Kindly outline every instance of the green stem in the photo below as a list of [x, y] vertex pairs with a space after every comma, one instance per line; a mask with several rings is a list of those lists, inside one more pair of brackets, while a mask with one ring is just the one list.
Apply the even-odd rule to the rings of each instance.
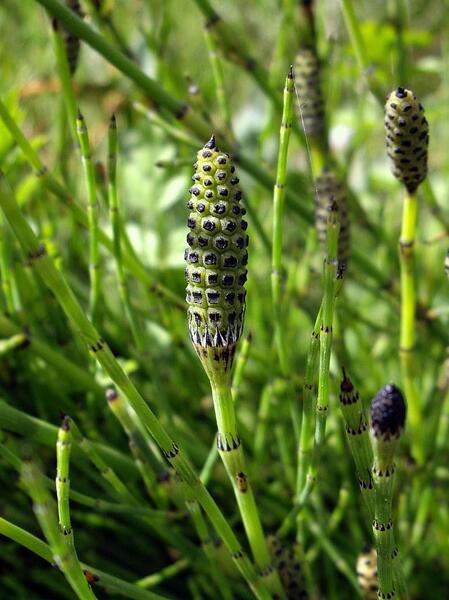
[[359, 394], [352, 384], [346, 373], [344, 371], [344, 378], [341, 384], [340, 401], [340, 407], [345, 424], [345, 428], [348, 442], [354, 461], [358, 480], [362, 495], [366, 504], [371, 522], [375, 517], [375, 489], [372, 475], [373, 455], [373, 451], [368, 429], [368, 421]]
[[[3, 400], [0, 399], [0, 419], [1, 427], [6, 430], [26, 437], [28, 441], [34, 441], [53, 448], [56, 443], [58, 434], [58, 428], [40, 419], [28, 415], [9, 405]], [[126, 474], [129, 479], [134, 481], [138, 475], [138, 473], [133, 462], [129, 457], [106, 445], [94, 442], [90, 443], [103, 458], [106, 461], [122, 473]], [[81, 452], [78, 444], [74, 441], [73, 453], [75, 458], [79, 459]]]
[[97, 322], [101, 289], [101, 277], [99, 257], [98, 226], [98, 205], [96, 187], [95, 169], [93, 164], [91, 150], [87, 128], [82, 114], [78, 111], [76, 122], [77, 126], [77, 132], [83, 165], [87, 191], [88, 203], [89, 233], [89, 262], [90, 288], [89, 309], [91, 320], [95, 323]]
[[71, 535], [67, 535], [58, 525], [54, 504], [44, 483], [44, 477], [35, 464], [28, 462], [23, 462], [21, 472], [22, 480], [33, 502], [33, 506], [36, 516], [53, 553], [54, 561], [62, 571], [77, 596], [81, 600], [95, 600], [96, 596], [89, 587], [75, 552]]
[[365, 44], [360, 27], [360, 24], [356, 16], [352, 0], [341, 0], [342, 7], [345, 23], [356, 57], [359, 68], [362, 75], [365, 79], [369, 89], [379, 103], [383, 105], [385, 95], [382, 90], [380, 83], [377, 79], [374, 70], [374, 66], [370, 64]]
[[[96, 583], [101, 586], [103, 585], [117, 594], [135, 600], [169, 600], [166, 598], [154, 593], [141, 589], [135, 585], [124, 581], [101, 571], [84, 563], [81, 563], [83, 570], [93, 575], [96, 579]], [[0, 517], [0, 534], [14, 541], [50, 563], [50, 565], [55, 565], [53, 553], [49, 545], [27, 531]]]
[[373, 531], [376, 542], [379, 582], [379, 593], [384, 595], [378, 597], [392, 598], [396, 597], [403, 598], [407, 597], [404, 578], [403, 578], [398, 549], [395, 544], [394, 536], [392, 506], [393, 487], [395, 466], [393, 460], [398, 438], [394, 438], [389, 441], [377, 440], [374, 436], [374, 454], [373, 475], [375, 486], [375, 517], [373, 521]]
[[60, 29], [58, 21], [53, 18], [52, 25], [52, 34], [58, 74], [61, 84], [66, 112], [66, 116], [73, 141], [76, 142], [77, 138], [76, 125], [76, 120], [77, 110], [75, 97], [65, 45]]
[[314, 443], [315, 422], [316, 408], [316, 395], [318, 374], [320, 339], [320, 328], [322, 317], [322, 304], [317, 315], [310, 339], [303, 388], [303, 410], [301, 431], [298, 452], [298, 467], [296, 493], [298, 502], [306, 487], [306, 479], [308, 474], [313, 475], [309, 470], [310, 469]]
[[266, 543], [260, 519], [246, 467], [241, 441], [236, 426], [236, 420], [231, 392], [229, 387], [225, 384], [221, 386], [211, 380], [211, 386], [217, 424], [218, 433], [217, 444], [221, 458], [233, 487], [248, 540], [256, 563], [267, 587], [280, 593], [280, 583], [276, 573], [270, 569], [270, 555]]
[[84, 313], [61, 273], [56, 268], [53, 262], [43, 249], [34, 233], [23, 216], [11, 191], [7, 186], [3, 176], [0, 176], [0, 205], [31, 264], [51, 291], [74, 326], [89, 350], [133, 408], [141, 421], [160, 447], [165, 457], [190, 487], [195, 498], [202, 506], [231, 554], [237, 567], [248, 583], [257, 598], [265, 600], [269, 598], [269, 594], [261, 584], [251, 563], [244, 553], [232, 530], [212, 497], [201, 483], [184, 453], [170, 437], [157, 418], [115, 358], [108, 346]]
[[285, 205], [285, 195], [288, 149], [293, 117], [293, 98], [294, 84], [292, 67], [290, 69], [285, 82], [283, 112], [280, 130], [277, 173], [273, 199], [274, 207], [272, 255], [272, 269], [271, 280], [275, 338], [282, 375], [287, 378], [290, 370], [283, 323], [284, 304], [281, 300], [282, 292], [282, 253], [283, 231], [283, 221]]
[[414, 457], [422, 465], [425, 459], [421, 431], [421, 413], [420, 398], [416, 380], [415, 350], [416, 324], [416, 309], [415, 266], [415, 255], [414, 248], [416, 232], [417, 204], [416, 196], [406, 192], [404, 198], [401, 233], [399, 243], [401, 275], [401, 311], [399, 351], [402, 375], [407, 400], [411, 434], [411, 440]]
[[327, 233], [327, 253], [324, 266], [324, 289], [322, 321], [320, 329], [320, 349], [318, 383], [318, 394], [316, 408], [317, 413], [316, 418], [315, 445], [318, 452], [324, 441], [325, 431], [329, 401], [329, 373], [331, 349], [334, 306], [335, 304], [335, 286], [337, 271], [337, 254], [339, 230], [339, 226], [338, 213], [334, 213], [334, 207], [329, 207], [330, 209], [328, 220]]
[[215, 91], [220, 112], [223, 122], [226, 135], [228, 139], [232, 141], [234, 138], [233, 134], [231, 113], [228, 101], [228, 95], [225, 91], [223, 70], [221, 61], [218, 55], [215, 41], [208, 28], [205, 27], [204, 34], [209, 55], [209, 59], [212, 70], [212, 73], [215, 86]]
[[111, 119], [108, 134], [108, 194], [110, 218], [112, 226], [114, 251], [120, 295], [127, 319], [138, 351], [143, 352], [145, 348], [145, 337], [130, 299], [129, 289], [124, 266], [122, 260], [121, 233], [123, 229], [117, 192], [117, 155], [118, 145], [116, 120], [114, 114]]

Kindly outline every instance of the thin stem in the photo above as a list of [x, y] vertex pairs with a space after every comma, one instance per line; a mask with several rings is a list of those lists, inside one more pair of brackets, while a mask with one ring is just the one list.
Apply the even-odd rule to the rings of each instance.
[[306, 478], [309, 472], [314, 444], [315, 421], [316, 409], [316, 397], [318, 374], [319, 357], [320, 339], [320, 328], [322, 317], [322, 305], [321, 305], [311, 334], [307, 358], [306, 369], [303, 386], [303, 410], [300, 440], [298, 451], [298, 467], [296, 491], [297, 501], [298, 501], [306, 486]]
[[117, 361], [106, 343], [86, 316], [61, 273], [39, 243], [38, 239], [23, 216], [11, 191], [7, 186], [3, 176], [0, 176], [0, 205], [31, 264], [55, 297], [92, 354], [134, 409], [140, 420], [158, 444], [166, 458], [191, 489], [194, 497], [202, 506], [231, 554], [237, 567], [250, 586], [257, 598], [265, 600], [269, 599], [269, 594], [261, 585], [253, 566], [244, 553], [232, 530], [212, 497], [201, 483], [184, 453], [170, 437]]
[[58, 75], [60, 80], [63, 94], [64, 104], [66, 112], [66, 116], [73, 141], [76, 142], [77, 138], [76, 125], [76, 120], [77, 110], [75, 97], [65, 45], [60, 29], [58, 21], [55, 19], [52, 20], [52, 35]]
[[217, 423], [218, 435], [217, 443], [222, 460], [233, 487], [246, 533], [256, 564], [259, 568], [266, 584], [269, 589], [275, 589], [279, 594], [280, 584], [276, 572], [272, 572], [269, 567], [271, 562], [253, 492], [247, 472], [241, 441], [236, 428], [236, 420], [231, 392], [229, 387], [225, 385], [219, 386], [211, 379], [211, 386]]
[[278, 158], [276, 181], [273, 198], [274, 206], [273, 231], [272, 258], [272, 270], [271, 279], [273, 310], [276, 345], [282, 374], [286, 378], [289, 373], [288, 353], [286, 348], [283, 321], [283, 305], [281, 301], [282, 287], [282, 256], [283, 222], [285, 203], [285, 192], [287, 165], [288, 149], [293, 117], [293, 97], [294, 85], [292, 68], [291, 67], [285, 82], [283, 111], [280, 132]]
[[382, 91], [381, 86], [375, 74], [374, 66], [369, 63], [368, 55], [361, 31], [359, 22], [356, 16], [352, 0], [341, 0], [342, 8], [345, 22], [358, 64], [361, 73], [365, 79], [369, 89], [378, 101], [383, 104], [385, 95]]
[[83, 115], [78, 111], [76, 122], [77, 128], [77, 132], [82, 160], [86, 184], [88, 201], [89, 235], [89, 263], [90, 285], [89, 311], [92, 322], [97, 323], [101, 289], [101, 277], [99, 257], [98, 224], [98, 205], [96, 187], [95, 169], [93, 164], [88, 132]]
[[368, 421], [359, 394], [352, 384], [346, 373], [344, 371], [344, 378], [341, 385], [340, 400], [340, 406], [345, 425], [345, 429], [349, 446], [354, 460], [358, 480], [362, 495], [366, 504], [371, 521], [375, 518], [375, 492], [372, 474], [373, 456], [373, 451], [368, 429]]
[[[84, 563], [81, 563], [84, 572], [93, 576], [97, 585], [104, 586], [118, 594], [133, 600], [169, 600], [168, 598], [139, 588], [135, 584], [129, 583], [116, 577], [112, 576]], [[50, 565], [54, 565], [54, 558], [52, 550], [49, 545], [24, 529], [0, 517], [0, 534], [14, 541], [50, 563]]]
[[211, 65], [213, 78], [215, 86], [215, 91], [220, 112], [223, 122], [226, 135], [231, 142], [234, 139], [232, 125], [231, 113], [228, 100], [228, 95], [225, 91], [223, 70], [221, 61], [217, 51], [216, 43], [208, 28], [205, 28], [204, 33], [206, 44], [208, 49], [210, 65]]
[[337, 271], [337, 250], [338, 246], [339, 226], [338, 213], [334, 213], [334, 207], [330, 207], [327, 230], [327, 252], [324, 264], [324, 288], [322, 322], [320, 329], [320, 352], [318, 382], [318, 394], [316, 407], [317, 415], [317, 419], [315, 435], [315, 445], [319, 451], [324, 441], [325, 431], [329, 401], [329, 373], [331, 349], [334, 306], [335, 304], [335, 286]]
[[129, 289], [122, 257], [121, 238], [121, 233], [123, 228], [117, 191], [117, 155], [118, 145], [116, 120], [114, 114], [111, 118], [108, 134], [108, 194], [110, 218], [112, 226], [113, 235], [114, 255], [116, 266], [120, 295], [127, 319], [137, 348], [139, 352], [143, 352], [145, 347], [145, 337], [130, 299]]
[[33, 506], [36, 516], [53, 553], [54, 560], [65, 576], [77, 596], [81, 600], [95, 600], [96, 596], [89, 587], [80, 564], [77, 559], [71, 536], [66, 534], [58, 525], [54, 504], [44, 483], [44, 477], [35, 464], [28, 462], [23, 462], [21, 472], [22, 480], [33, 502]]
[[156, 475], [152, 467], [152, 458], [150, 454], [150, 450], [144, 436], [130, 416], [126, 403], [123, 398], [112, 389], [107, 392], [108, 405], [111, 410], [123, 428], [129, 439], [130, 448], [137, 466], [140, 472], [149, 496], [154, 500], [157, 505], [161, 506], [165, 506], [165, 500], [158, 486]]
[[401, 275], [401, 311], [399, 351], [402, 375], [407, 400], [411, 433], [411, 440], [413, 453], [419, 464], [423, 464], [425, 458], [421, 430], [421, 411], [419, 391], [417, 387], [415, 357], [416, 317], [415, 260], [414, 246], [416, 233], [417, 203], [416, 196], [406, 192], [404, 198], [401, 233], [399, 243]]

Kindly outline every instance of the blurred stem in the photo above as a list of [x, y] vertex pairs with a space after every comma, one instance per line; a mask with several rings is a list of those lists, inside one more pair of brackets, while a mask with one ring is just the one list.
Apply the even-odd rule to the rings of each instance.
[[119, 289], [120, 296], [136, 347], [140, 354], [145, 350], [145, 338], [144, 331], [140, 324], [131, 302], [128, 284], [122, 259], [121, 236], [123, 229], [117, 191], [117, 154], [118, 150], [117, 129], [115, 116], [113, 115], [111, 119], [108, 134], [108, 158], [107, 162], [108, 182], [108, 191], [109, 209], [113, 235], [114, 255], [116, 266]]
[[61, 570], [75, 593], [80, 600], [95, 600], [96, 596], [89, 587], [70, 540], [59, 527], [54, 509], [54, 504], [44, 483], [44, 477], [35, 464], [28, 462], [23, 462], [21, 470], [22, 481], [33, 502], [33, 507], [37, 518], [51, 549], [56, 564]]
[[190, 566], [190, 561], [187, 559], [181, 559], [155, 573], [149, 575], [136, 581], [135, 584], [139, 587], [146, 589], [154, 587], [171, 578], [176, 576]]
[[77, 141], [76, 121], [77, 115], [77, 109], [75, 96], [64, 41], [62, 37], [58, 21], [55, 19], [52, 20], [52, 35], [58, 74], [61, 84], [63, 98], [66, 111], [66, 115], [73, 142]]
[[402, 375], [408, 405], [411, 433], [410, 438], [414, 457], [419, 464], [423, 464], [425, 458], [421, 432], [422, 421], [420, 398], [416, 380], [415, 349], [416, 325], [415, 321], [416, 307], [415, 270], [415, 254], [414, 249], [416, 230], [417, 206], [416, 195], [405, 192], [403, 204], [403, 209], [401, 233], [399, 243], [401, 275], [401, 310], [399, 351]]
[[282, 267], [283, 223], [285, 204], [285, 189], [289, 142], [292, 125], [293, 111], [293, 95], [294, 85], [291, 67], [285, 82], [284, 101], [280, 133], [276, 182], [274, 187], [273, 204], [273, 229], [271, 285], [272, 291], [273, 315], [276, 345], [282, 374], [286, 378], [289, 374], [289, 365], [288, 354], [285, 342], [283, 319], [285, 315], [285, 306], [281, 303], [282, 289]]
[[88, 200], [89, 240], [89, 263], [90, 285], [89, 307], [90, 317], [93, 323], [97, 323], [101, 289], [101, 277], [99, 253], [98, 232], [98, 206], [95, 174], [88, 132], [85, 121], [79, 110], [76, 121], [77, 127], [77, 131], [85, 178]]
[[232, 126], [232, 122], [231, 113], [228, 100], [228, 96], [225, 89], [223, 70], [220, 58], [218, 55], [215, 41], [208, 28], [205, 27], [204, 34], [208, 50], [210, 63], [215, 86], [215, 91], [220, 112], [221, 117], [223, 121], [225, 133], [230, 142], [234, 144], [234, 136]]
[[341, 0], [342, 8], [345, 22], [361, 74], [364, 77], [370, 91], [382, 106], [383, 105], [385, 95], [375, 73], [374, 65], [370, 64], [368, 55], [360, 26], [360, 23], [356, 16], [352, 0]]

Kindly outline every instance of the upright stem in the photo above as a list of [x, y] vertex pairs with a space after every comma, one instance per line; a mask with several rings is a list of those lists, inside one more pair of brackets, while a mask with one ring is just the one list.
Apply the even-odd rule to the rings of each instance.
[[329, 401], [329, 373], [331, 349], [334, 306], [335, 304], [335, 286], [337, 270], [337, 255], [339, 228], [340, 227], [338, 217], [331, 208], [328, 221], [327, 236], [327, 253], [324, 266], [324, 289], [322, 323], [320, 329], [320, 354], [318, 388], [318, 393], [316, 409], [317, 411], [317, 421], [315, 435], [315, 444], [319, 452], [324, 441], [325, 431]]
[[256, 563], [268, 589], [276, 587], [277, 574], [273, 572], [270, 565], [271, 561], [254, 497], [246, 468], [242, 444], [236, 426], [236, 420], [230, 386], [217, 384], [211, 380], [211, 386], [218, 431], [217, 443], [220, 455], [232, 484], [249, 543]]
[[52, 34], [56, 59], [58, 75], [60, 79], [67, 119], [73, 142], [77, 141], [76, 122], [77, 111], [76, 102], [65, 45], [61, 33], [58, 21], [55, 18], [52, 22]]
[[91, 154], [91, 150], [87, 128], [82, 114], [78, 111], [77, 122], [77, 131], [86, 182], [88, 201], [89, 235], [89, 258], [90, 290], [90, 315], [93, 322], [96, 323], [98, 314], [101, 286], [99, 256], [98, 229], [98, 206], [96, 188], [95, 172]]
[[58, 525], [54, 503], [44, 483], [44, 476], [34, 463], [24, 462], [21, 470], [22, 480], [32, 500], [35, 513], [41, 527], [49, 543], [56, 563], [63, 573], [77, 596], [81, 600], [95, 600], [96, 596], [89, 587], [75, 552], [70, 534], [66, 534]]
[[111, 119], [108, 134], [108, 158], [107, 162], [108, 176], [108, 189], [109, 209], [113, 235], [113, 246], [120, 294], [122, 302], [137, 349], [141, 353], [145, 348], [145, 339], [142, 328], [140, 327], [137, 316], [133, 308], [130, 297], [128, 284], [122, 258], [122, 244], [121, 235], [123, 227], [122, 225], [120, 211], [117, 189], [117, 158], [118, 150], [117, 127], [114, 114]]
[[288, 149], [293, 117], [293, 97], [294, 85], [292, 68], [291, 67], [285, 82], [283, 112], [280, 130], [277, 173], [273, 199], [274, 205], [273, 226], [272, 271], [271, 277], [273, 310], [276, 345], [282, 374], [286, 377], [289, 371], [288, 354], [285, 344], [284, 329], [282, 323], [283, 305], [281, 301], [282, 287], [282, 257], [283, 223], [285, 204], [285, 190]]
[[400, 337], [399, 351], [402, 375], [408, 407], [409, 419], [411, 431], [411, 442], [415, 459], [422, 465], [424, 459], [424, 452], [421, 433], [421, 414], [420, 399], [416, 381], [416, 369], [414, 357], [415, 351], [416, 292], [415, 283], [415, 256], [414, 247], [416, 231], [417, 203], [416, 195], [406, 192], [404, 198], [401, 233], [399, 243], [401, 275], [401, 304]]
[[369, 89], [378, 101], [382, 104], [384, 103], [384, 94], [374, 72], [374, 66], [369, 63], [368, 55], [361, 31], [359, 22], [356, 16], [352, 0], [341, 0], [344, 18], [348, 32], [356, 57], [358, 65], [362, 75], [365, 79]]

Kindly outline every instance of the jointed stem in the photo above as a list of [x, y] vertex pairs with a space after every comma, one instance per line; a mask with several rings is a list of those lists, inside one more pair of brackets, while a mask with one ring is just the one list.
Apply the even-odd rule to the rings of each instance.
[[416, 300], [415, 277], [414, 271], [415, 263], [414, 247], [416, 231], [417, 202], [415, 195], [406, 192], [404, 199], [401, 234], [399, 243], [400, 253], [401, 279], [401, 309], [400, 332], [400, 345], [399, 350], [402, 375], [408, 406], [409, 417], [411, 432], [411, 442], [415, 458], [420, 464], [424, 461], [421, 431], [421, 416], [420, 399], [416, 381], [416, 368], [414, 363], [415, 343]]
[[21, 471], [23, 483], [32, 499], [37, 519], [48, 541], [56, 563], [63, 573], [80, 600], [95, 600], [96, 596], [89, 587], [75, 552], [71, 531], [67, 532], [58, 525], [54, 504], [44, 482], [44, 477], [35, 464], [28, 462], [24, 462]]
[[248, 539], [255, 561], [268, 588], [280, 594], [281, 590], [277, 574], [271, 571], [270, 565], [271, 561], [254, 497], [247, 473], [241, 440], [237, 431], [232, 395], [229, 387], [225, 385], [217, 385], [211, 380], [211, 385], [217, 424], [218, 434], [217, 443], [220, 455], [232, 484]]
[[139, 325], [138, 319], [131, 302], [128, 284], [122, 258], [122, 246], [121, 235], [123, 227], [121, 219], [117, 189], [117, 154], [118, 146], [116, 121], [115, 116], [112, 116], [110, 123], [108, 135], [108, 158], [107, 162], [108, 180], [108, 194], [110, 218], [112, 226], [114, 255], [121, 299], [138, 352], [144, 351], [145, 347], [145, 340], [142, 329]]
[[288, 355], [284, 337], [284, 330], [282, 324], [282, 306], [281, 299], [282, 289], [281, 285], [282, 279], [282, 252], [283, 222], [285, 203], [285, 191], [288, 149], [293, 117], [293, 97], [294, 85], [292, 68], [291, 67], [285, 83], [283, 112], [280, 133], [277, 173], [273, 199], [274, 203], [272, 259], [272, 272], [271, 276], [273, 311], [276, 343], [282, 375], [287, 377], [289, 370]]
[[[129, 583], [116, 577], [110, 575], [83, 563], [81, 563], [82, 568], [92, 574], [98, 579], [97, 583], [101, 586], [103, 585], [116, 594], [136, 600], [169, 600], [167, 598], [146, 590], [138, 588], [135, 584]], [[43, 541], [27, 531], [3, 518], [0, 518], [0, 534], [5, 536], [26, 548], [54, 566], [54, 559], [52, 549]]]
[[99, 305], [101, 285], [98, 243], [98, 207], [95, 174], [87, 128], [82, 114], [78, 111], [77, 122], [77, 131], [86, 182], [88, 201], [89, 233], [89, 258], [90, 290], [90, 302], [89, 304], [91, 320], [96, 324]]
[[53, 293], [89, 350], [134, 409], [141, 421], [160, 447], [167, 459], [191, 489], [196, 500], [200, 503], [229, 550], [240, 572], [244, 576], [257, 598], [267, 600], [270, 596], [261, 584], [251, 563], [244, 554], [238, 541], [217, 505], [206, 489], [201, 483], [188, 460], [163, 427], [120, 365], [117, 361], [106, 343], [86, 316], [61, 273], [57, 270], [22, 214], [12, 193], [1, 174], [0, 179], [0, 205], [30, 262], [47, 286]]
[[327, 254], [325, 259], [324, 272], [324, 291], [322, 321], [320, 329], [320, 354], [318, 388], [318, 393], [316, 409], [317, 411], [317, 419], [315, 435], [315, 442], [318, 452], [324, 441], [325, 430], [329, 400], [329, 373], [331, 349], [333, 317], [335, 301], [335, 287], [337, 272], [337, 253], [339, 230], [339, 224], [338, 217], [330, 206], [330, 212], [328, 220], [327, 235]]

